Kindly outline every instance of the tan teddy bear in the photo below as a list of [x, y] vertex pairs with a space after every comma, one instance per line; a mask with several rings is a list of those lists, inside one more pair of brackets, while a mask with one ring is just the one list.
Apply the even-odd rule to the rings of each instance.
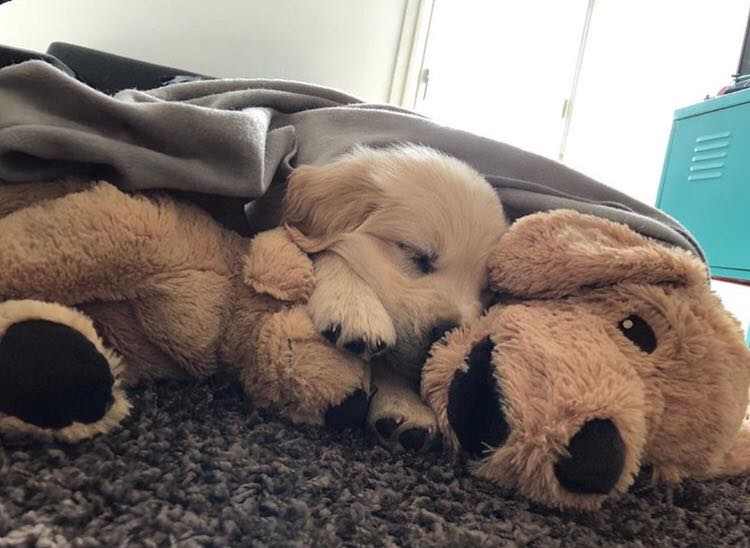
[[368, 408], [369, 379], [362, 361], [338, 350], [315, 331], [303, 304], [314, 286], [313, 265], [281, 228], [258, 235], [251, 241], [221, 227], [201, 209], [164, 195], [127, 195], [108, 183], [0, 184], [0, 433], [35, 435], [42, 438], [76, 441], [110, 429], [127, 415], [129, 406], [120, 387], [161, 378], [204, 378], [222, 371], [236, 376], [256, 404], [275, 408], [294, 421], [343, 427], [362, 425]]
[[512, 225], [491, 262], [491, 284], [501, 298], [474, 327], [453, 332], [435, 348], [422, 373], [422, 394], [431, 406], [449, 446], [470, 455], [473, 473], [547, 505], [594, 509], [610, 496], [627, 491], [641, 466], [651, 465], [654, 480], [675, 483], [686, 477], [701, 478], [750, 472], [750, 429], [745, 421], [750, 383], [750, 356], [738, 323], [725, 310], [710, 289], [704, 265], [686, 251], [657, 244], [621, 224], [571, 211], [561, 210], [527, 216]]

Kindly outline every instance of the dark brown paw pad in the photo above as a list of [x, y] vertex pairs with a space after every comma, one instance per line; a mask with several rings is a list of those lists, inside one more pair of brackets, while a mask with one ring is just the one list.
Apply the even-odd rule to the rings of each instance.
[[16, 417], [22, 421], [44, 428], [63, 428], [75, 422], [88, 424], [101, 420], [114, 401], [112, 391], [114, 380], [105, 357], [101, 355], [93, 344], [79, 332], [65, 325], [44, 320], [30, 320], [15, 324], [8, 328], [0, 340], [0, 412]]
[[363, 427], [369, 407], [369, 399], [367, 393], [362, 389], [358, 389], [347, 397], [339, 404], [331, 407], [326, 412], [324, 417], [325, 425], [336, 430], [351, 429], [358, 429]]
[[376, 420], [372, 425], [376, 435], [382, 444], [392, 449], [413, 452], [435, 451], [442, 448], [442, 439], [435, 428], [427, 428], [406, 423], [403, 417], [384, 417]]
[[393, 418], [388, 417], [379, 419], [375, 423], [375, 428], [382, 438], [387, 439], [391, 438], [396, 430], [400, 425], [403, 421], [398, 421]]
[[427, 438], [428, 432], [424, 428], [418, 427], [412, 428], [403, 431], [399, 436], [399, 442], [407, 451], [420, 451], [425, 445], [425, 441]]
[[337, 324], [329, 327], [321, 333], [322, 336], [332, 343], [336, 343], [339, 338], [341, 334], [341, 329], [342, 331], [341, 325]]
[[372, 357], [385, 351], [388, 346], [386, 342], [379, 338], [373, 341], [368, 340], [366, 336], [360, 336], [347, 340], [341, 337], [343, 327], [339, 324], [334, 324], [322, 331], [321, 335], [330, 342], [358, 356], [366, 358], [368, 356]]
[[358, 355], [363, 353], [366, 349], [367, 345], [366, 341], [362, 338], [358, 338], [350, 341], [344, 344], [343, 347], [349, 351], [353, 353]]
[[379, 339], [372, 342], [365, 339], [365, 338], [360, 337], [344, 343], [342, 346], [347, 350], [352, 353], [359, 356], [365, 355], [374, 356], [379, 354], [386, 350], [387, 344]]

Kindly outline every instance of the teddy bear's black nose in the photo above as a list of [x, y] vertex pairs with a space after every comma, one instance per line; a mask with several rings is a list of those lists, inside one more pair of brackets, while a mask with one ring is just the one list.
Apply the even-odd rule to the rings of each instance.
[[619, 479], [623, 469], [625, 460], [625, 447], [624, 442], [615, 424], [610, 419], [592, 419], [584, 424], [569, 442], [568, 449], [570, 456], [560, 459], [554, 466], [555, 474], [562, 487], [569, 491], [584, 494], [607, 494], [613, 489]]

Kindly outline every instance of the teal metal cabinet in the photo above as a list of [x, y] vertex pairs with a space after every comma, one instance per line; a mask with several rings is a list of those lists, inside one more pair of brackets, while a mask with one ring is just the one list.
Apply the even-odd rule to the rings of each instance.
[[712, 276], [750, 282], [750, 89], [711, 99], [676, 111], [656, 206], [674, 217], [689, 229], [703, 248], [707, 257]]

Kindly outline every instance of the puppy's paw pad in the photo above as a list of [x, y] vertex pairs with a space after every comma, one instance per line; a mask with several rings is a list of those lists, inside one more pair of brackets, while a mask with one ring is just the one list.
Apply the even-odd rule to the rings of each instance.
[[327, 328], [321, 332], [321, 335], [330, 342], [366, 360], [382, 353], [388, 348], [388, 344], [380, 338], [373, 341], [369, 341], [363, 336], [355, 336], [354, 338], [342, 337], [342, 326], [338, 324]]
[[372, 427], [379, 442], [383, 445], [396, 451], [423, 452], [437, 450], [442, 446], [442, 440], [436, 427], [415, 424], [401, 417], [383, 417], [374, 421]]
[[382, 438], [387, 439], [391, 438], [391, 437], [400, 424], [403, 422], [403, 418], [396, 419], [389, 417], [383, 418], [377, 420], [374, 425], [377, 432]]
[[335, 430], [354, 429], [359, 429], [364, 425], [369, 407], [369, 399], [367, 393], [362, 389], [358, 389], [347, 397], [339, 404], [331, 407], [327, 410], [324, 417], [325, 425]]
[[366, 342], [363, 338], [358, 338], [343, 344], [343, 347], [353, 353], [359, 355], [363, 353], [367, 348], [368, 346]]
[[330, 342], [334, 344], [337, 342], [341, 334], [341, 327], [340, 323], [335, 325], [331, 326], [320, 333], [325, 338]]
[[423, 447], [424, 447], [428, 432], [426, 429], [419, 427], [415, 427], [401, 432], [398, 439], [401, 446], [410, 451], [418, 451]]
[[369, 341], [362, 337], [359, 337], [342, 344], [342, 347], [363, 359], [367, 360], [380, 354], [386, 350], [389, 345], [379, 338], [374, 341]]

